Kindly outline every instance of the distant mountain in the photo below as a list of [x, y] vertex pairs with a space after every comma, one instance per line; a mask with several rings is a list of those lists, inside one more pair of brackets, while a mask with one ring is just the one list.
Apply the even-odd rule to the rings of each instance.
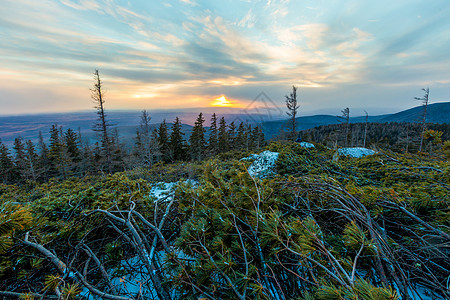
[[[421, 122], [423, 114], [423, 106], [418, 106], [413, 108], [396, 113], [374, 116], [369, 116], [369, 122], [376, 123], [401, 122]], [[323, 125], [339, 124], [340, 122], [338, 116], [328, 115], [315, 115], [296, 118], [297, 124], [297, 130], [301, 131]], [[442, 103], [436, 103], [428, 105], [427, 112], [427, 123], [437, 123], [441, 124], [446, 123], [450, 123], [450, 102], [444, 102]], [[275, 121], [263, 122], [263, 131], [268, 139], [274, 138], [282, 130], [289, 131], [288, 120], [277, 120]], [[365, 122], [365, 116], [350, 117], [350, 123], [358, 123]]]
[[[450, 123], [450, 102], [444, 102], [442, 103], [436, 103], [428, 105], [427, 112], [427, 123], [436, 123], [441, 124], [446, 123]], [[423, 106], [418, 106], [413, 108], [393, 114], [387, 115], [379, 120], [379, 122], [419, 122], [422, 120], [423, 112]]]
[[[29, 139], [36, 143], [38, 136], [40, 130], [46, 142], [49, 138], [49, 131], [52, 125], [56, 124], [63, 127], [63, 130], [70, 128], [82, 134], [83, 140], [87, 140], [91, 143], [97, 141], [96, 133], [91, 130], [97, 118], [95, 111], [88, 112], [82, 112], [60, 113], [28, 115], [10, 116], [0, 116], [0, 138], [3, 143], [10, 147], [16, 137], [21, 136], [25, 141]], [[215, 111], [219, 118], [224, 117], [228, 123], [234, 121], [237, 125], [241, 122], [249, 122], [250, 124], [261, 123], [270, 119], [266, 115], [254, 113], [247, 113], [237, 109], [207, 108], [199, 108], [184, 111], [166, 110], [149, 111], [152, 125], [156, 127], [165, 119], [170, 129], [172, 123], [177, 115], [181, 119], [183, 126], [182, 130], [186, 134], [190, 134], [190, 129], [198, 115], [202, 110], [204, 112], [205, 126], [210, 126], [211, 111]], [[126, 144], [132, 143], [136, 133], [136, 128], [139, 126], [141, 111], [107, 111], [107, 119], [111, 125], [117, 128], [122, 142]]]
[[[97, 117], [94, 111], [86, 112], [59, 113], [16, 116], [0, 116], [0, 140], [7, 145], [12, 146], [14, 139], [19, 136], [36, 142], [40, 130], [47, 142], [51, 125], [56, 123], [64, 129], [71, 128], [82, 133], [83, 139], [92, 143], [97, 141], [96, 133], [92, 131], [92, 127]], [[275, 137], [283, 129], [288, 131], [287, 120], [274, 119], [267, 115], [252, 113], [237, 109], [233, 110], [217, 108], [199, 108], [186, 111], [163, 110], [157, 111], [149, 111], [152, 118], [151, 122], [155, 128], [165, 119], [169, 128], [177, 115], [183, 123], [183, 130], [186, 140], [189, 136], [190, 130], [199, 112], [203, 110], [205, 118], [205, 127], [210, 125], [211, 111], [215, 111], [219, 117], [225, 117], [228, 124], [233, 121], [237, 124], [241, 122], [247, 122], [252, 125], [261, 124], [267, 139]], [[140, 119], [141, 111], [108, 111], [108, 121], [117, 128], [122, 142], [128, 145], [132, 144]], [[369, 122], [418, 122], [422, 119], [423, 106], [419, 106], [396, 113], [376, 116], [369, 116]], [[297, 118], [298, 130], [304, 130], [323, 125], [339, 124], [338, 116], [329, 115], [314, 115]], [[426, 122], [433, 123], [450, 123], [450, 102], [429, 104]], [[365, 116], [350, 117], [350, 123], [365, 122]]]

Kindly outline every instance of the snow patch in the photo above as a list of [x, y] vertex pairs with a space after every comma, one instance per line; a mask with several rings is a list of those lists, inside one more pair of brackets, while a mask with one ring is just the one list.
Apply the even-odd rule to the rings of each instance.
[[373, 155], [376, 153], [375, 151], [370, 149], [359, 147], [356, 147], [352, 148], [344, 148], [338, 149], [338, 154], [340, 155], [349, 156], [355, 158], [360, 158], [364, 156]]
[[177, 183], [175, 182], [169, 182], [171, 183], [163, 182], [157, 182], [151, 189], [149, 195], [156, 198], [156, 201], [170, 201], [173, 197], [174, 191], [174, 187], [175, 187]]
[[[265, 151], [256, 156], [252, 164], [248, 169], [248, 173], [253, 177], [262, 178], [275, 174], [275, 164], [278, 158], [279, 154], [278, 152]], [[255, 155], [249, 157], [255, 157], [256, 153]]]
[[301, 142], [299, 143], [301, 147], [306, 148], [315, 148], [315, 146], [311, 143], [305, 142]]
[[[149, 197], [153, 197], [157, 199], [154, 201], [171, 201], [173, 198], [175, 190], [175, 188], [179, 182], [156, 182], [152, 187], [149, 193]], [[190, 179], [183, 181], [180, 182], [184, 182], [194, 186], [198, 185], [198, 181]]]

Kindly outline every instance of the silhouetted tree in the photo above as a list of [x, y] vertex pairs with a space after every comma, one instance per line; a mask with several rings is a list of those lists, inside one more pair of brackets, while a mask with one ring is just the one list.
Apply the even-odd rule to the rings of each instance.
[[184, 133], [180, 130], [182, 125], [180, 120], [177, 116], [172, 126], [172, 130], [170, 136], [169, 143], [171, 158], [173, 162], [176, 161], [183, 160], [185, 157], [185, 150], [183, 137]]
[[224, 117], [222, 117], [219, 122], [218, 137], [218, 144], [219, 152], [227, 152], [229, 149], [229, 139], [226, 122]]
[[339, 120], [344, 127], [344, 146], [346, 147], [348, 146], [349, 132], [349, 119], [350, 117], [349, 108], [346, 108], [340, 112], [342, 112], [342, 115], [337, 117]]
[[229, 145], [230, 150], [236, 149], [236, 126], [233, 120], [228, 127], [228, 131]]
[[26, 179], [26, 171], [25, 171], [27, 167], [25, 156], [25, 146], [21, 137], [16, 137], [18, 138], [15, 138], [13, 147], [14, 151], [14, 163], [18, 173], [19, 174], [21, 179], [24, 180]]
[[170, 160], [169, 147], [169, 139], [168, 128], [165, 120], [163, 120], [163, 121], [160, 125], [157, 131], [157, 139], [159, 146], [160, 151], [164, 162], [169, 162]]
[[198, 161], [202, 160], [205, 156], [206, 143], [205, 136], [205, 130], [203, 124], [205, 120], [202, 113], [200, 113], [197, 118], [192, 131], [189, 141], [190, 146], [189, 149], [189, 153], [192, 160], [196, 160]]
[[238, 150], [246, 149], [247, 145], [247, 133], [245, 125], [243, 122], [241, 122], [237, 130], [236, 143], [235, 141], [236, 147]]
[[422, 102], [423, 110], [423, 114], [421, 122], [422, 128], [420, 136], [420, 144], [419, 151], [422, 151], [424, 135], [426, 128], [426, 127], [427, 107], [429, 102], [429, 88], [423, 89], [422, 89], [424, 92], [424, 96], [420, 97], [415, 97], [415, 99], [420, 101]]
[[288, 110], [287, 115], [291, 117], [289, 121], [291, 129], [291, 135], [290, 139], [295, 140], [297, 134], [296, 129], [296, 118], [298, 113], [299, 103], [298, 105], [297, 94], [297, 87], [293, 85], [291, 94], [289, 96], [285, 96], [286, 98], [286, 105]]
[[107, 121], [104, 106], [105, 101], [104, 98], [103, 84], [100, 78], [99, 71], [95, 69], [94, 76], [94, 86], [91, 90], [91, 97], [97, 111], [98, 119], [94, 126], [93, 130], [100, 133], [101, 137], [101, 145], [102, 155], [104, 158], [107, 171], [110, 173], [112, 172], [112, 168], [111, 163], [112, 159], [111, 154], [111, 149], [112, 143], [109, 134], [109, 129], [110, 125]]
[[217, 120], [217, 116], [214, 112], [211, 119], [211, 123], [209, 131], [208, 147], [209, 155], [211, 156], [215, 156], [218, 152], [218, 133]]
[[0, 141], [0, 179], [2, 183], [6, 184], [13, 183], [15, 179], [16, 176], [15, 171], [15, 167], [10, 153], [9, 150], [6, 145], [1, 142], [1, 139]]

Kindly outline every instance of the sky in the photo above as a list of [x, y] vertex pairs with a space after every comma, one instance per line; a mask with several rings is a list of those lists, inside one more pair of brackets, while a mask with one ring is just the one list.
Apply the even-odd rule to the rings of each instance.
[[94, 85], [93, 72], [98, 69], [105, 88], [105, 109], [189, 109], [216, 106], [246, 109], [253, 105], [264, 105], [257, 96], [262, 92], [281, 110], [285, 109], [284, 100], [294, 85], [298, 87], [300, 114], [327, 113], [335, 114], [347, 106], [354, 115], [366, 110], [371, 114], [393, 112], [419, 105], [413, 98], [423, 96], [422, 88], [430, 87], [430, 103], [450, 100], [450, 0], [379, 0], [375, 1], [351, 0], [291, 0], [237, 1], [175, 0], [171, 1], [131, 0], [2, 0], [0, 12], [0, 115], [93, 110], [90, 88]]

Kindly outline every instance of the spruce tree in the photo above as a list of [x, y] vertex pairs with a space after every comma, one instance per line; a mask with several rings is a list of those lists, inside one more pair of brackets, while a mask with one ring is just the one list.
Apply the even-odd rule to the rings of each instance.
[[265, 144], [264, 134], [260, 126], [255, 126], [257, 127], [254, 127], [251, 133], [251, 138], [250, 136], [251, 144], [251, 148], [257, 150], [261, 149]]
[[136, 159], [137, 165], [151, 167], [157, 160], [159, 149], [158, 141], [151, 130], [150, 123], [151, 118], [145, 109], [143, 110], [141, 115], [140, 126], [136, 133], [135, 144], [133, 154]]
[[235, 147], [239, 150], [245, 149], [247, 144], [247, 134], [245, 126], [243, 122], [241, 122], [237, 130], [237, 134], [236, 138]]
[[218, 145], [219, 151], [220, 153], [227, 152], [229, 149], [229, 139], [226, 122], [224, 117], [222, 117], [219, 122], [218, 137]]
[[81, 160], [81, 155], [79, 147], [79, 138], [76, 132], [69, 128], [65, 133], [64, 136], [65, 149], [67, 153], [68, 157], [68, 169], [74, 174], [79, 174], [79, 163]]
[[63, 130], [59, 128], [57, 124], [53, 124], [51, 128], [50, 133], [50, 139], [49, 154], [48, 156], [51, 163], [52, 168], [51, 172], [51, 176], [54, 176], [66, 178], [68, 174], [67, 173], [67, 156], [65, 152], [65, 146], [61, 132]]
[[237, 148], [236, 145], [236, 126], [233, 120], [228, 127], [228, 131], [229, 145], [230, 150], [233, 150]]
[[169, 139], [168, 128], [165, 119], [164, 119], [162, 123], [160, 125], [157, 131], [157, 140], [163, 161], [165, 162], [169, 162], [170, 160], [169, 147]]
[[25, 176], [29, 179], [35, 181], [37, 181], [38, 177], [38, 173], [39, 157], [37, 153], [34, 145], [31, 140], [27, 140], [26, 144], [25, 155], [26, 167], [25, 172]]
[[6, 145], [1, 142], [1, 139], [0, 141], [0, 179], [2, 183], [6, 184], [13, 183], [16, 178], [15, 166], [14, 165], [13, 160], [9, 151], [9, 150]]
[[194, 125], [189, 141], [190, 145], [189, 149], [189, 153], [192, 160], [196, 160], [198, 161], [202, 160], [205, 156], [206, 143], [205, 136], [205, 130], [203, 124], [205, 120], [202, 113], [200, 113]]
[[21, 137], [16, 137], [18, 138], [15, 138], [13, 147], [14, 151], [14, 162], [17, 172], [22, 180], [26, 180], [26, 169], [27, 167], [25, 155], [25, 146]]
[[215, 156], [218, 152], [218, 133], [217, 120], [217, 116], [214, 112], [211, 119], [211, 123], [209, 131], [208, 147], [208, 151], [210, 156]]
[[37, 172], [39, 179], [40, 177], [43, 181], [47, 181], [50, 178], [51, 174], [50, 175], [51, 166], [49, 156], [49, 151], [47, 146], [44, 141], [41, 130], [40, 132], [39, 130], [38, 143], [39, 156], [38, 159], [38, 168]]
[[185, 159], [185, 150], [183, 137], [184, 133], [180, 130], [182, 125], [180, 120], [177, 116], [172, 126], [172, 129], [169, 140], [169, 145], [170, 151], [169, 151], [171, 158], [172, 162], [173, 162]]
[[298, 106], [297, 93], [297, 87], [293, 85], [291, 94], [289, 96], [285, 96], [286, 100], [286, 105], [288, 110], [287, 114], [290, 118], [289, 121], [291, 130], [290, 137], [291, 140], [295, 140], [297, 135], [296, 127], [296, 119], [298, 112], [299, 104]]

